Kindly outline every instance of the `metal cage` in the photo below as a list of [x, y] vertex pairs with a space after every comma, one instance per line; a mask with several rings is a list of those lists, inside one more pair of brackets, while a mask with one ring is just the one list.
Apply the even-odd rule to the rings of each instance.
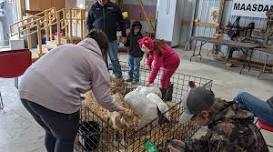
[[[174, 84], [173, 99], [175, 103], [169, 110], [170, 115], [172, 120], [168, 123], [159, 125], [158, 118], [149, 123], [145, 127], [141, 128], [136, 131], [132, 131], [122, 132], [115, 130], [96, 114], [96, 112], [91, 109], [85, 108], [81, 109], [81, 123], [78, 135], [75, 146], [76, 151], [79, 152], [97, 151], [100, 152], [144, 152], [144, 147], [143, 143], [145, 139], [148, 139], [155, 143], [162, 152], [165, 147], [164, 144], [164, 140], [172, 138], [181, 139], [186, 139], [191, 137], [199, 128], [194, 122], [189, 122], [185, 124], [178, 123], [178, 119], [183, 112], [183, 108], [181, 105], [181, 100], [183, 96], [189, 89], [188, 82], [193, 80], [197, 86], [201, 86], [206, 85], [210, 88], [212, 87], [212, 80], [207, 79], [199, 77], [180, 73], [175, 73], [172, 78], [172, 83]], [[147, 70], [141, 67], [140, 85], [145, 85], [147, 78], [149, 74], [149, 70]], [[125, 76], [129, 68], [126, 64], [122, 64], [122, 69]], [[154, 83], [155, 87], [159, 85], [159, 76]], [[133, 85], [129, 85], [129, 87], [134, 87]]]

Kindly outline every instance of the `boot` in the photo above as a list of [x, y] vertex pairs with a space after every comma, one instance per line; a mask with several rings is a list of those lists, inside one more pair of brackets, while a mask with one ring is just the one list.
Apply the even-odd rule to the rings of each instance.
[[167, 102], [168, 101], [172, 101], [173, 88], [173, 84], [172, 84], [168, 87], [170, 88], [167, 88], [164, 96], [163, 101]]
[[165, 88], [160, 88], [161, 94], [162, 94], [162, 98], [161, 98], [164, 102], [164, 99], [167, 89]]

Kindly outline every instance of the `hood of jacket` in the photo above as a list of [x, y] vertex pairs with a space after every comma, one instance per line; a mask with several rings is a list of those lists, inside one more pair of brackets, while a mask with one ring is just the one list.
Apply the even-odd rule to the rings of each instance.
[[98, 44], [94, 39], [90, 38], [86, 38], [84, 39], [80, 42], [76, 45], [78, 45], [83, 47], [91, 51], [92, 51], [102, 57], [102, 54], [101, 49], [100, 49]]
[[133, 29], [136, 27], [140, 27], [140, 29], [139, 33], [141, 33], [142, 28], [142, 24], [138, 21], [134, 21], [132, 25], [131, 30], [133, 33]]
[[144, 47], [148, 48], [149, 51], [152, 51], [154, 48], [154, 40], [151, 38], [147, 36], [145, 37], [144, 37], [138, 41], [139, 45], [142, 46], [146, 46]]

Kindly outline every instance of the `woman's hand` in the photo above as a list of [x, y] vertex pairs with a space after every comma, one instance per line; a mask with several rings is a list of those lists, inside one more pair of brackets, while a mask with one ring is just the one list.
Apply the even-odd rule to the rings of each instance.
[[129, 109], [127, 109], [121, 105], [118, 105], [115, 111], [118, 112], [124, 112], [125, 111]]
[[152, 83], [147, 82], [146, 86], [149, 87], [153, 85]]

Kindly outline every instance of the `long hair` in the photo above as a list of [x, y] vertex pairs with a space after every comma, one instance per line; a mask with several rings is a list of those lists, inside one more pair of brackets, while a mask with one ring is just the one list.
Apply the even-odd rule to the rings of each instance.
[[105, 33], [101, 31], [97, 30], [93, 30], [88, 33], [86, 37], [89, 38], [91, 38], [95, 40], [98, 44], [101, 50], [102, 51], [104, 52], [101, 52], [106, 54], [108, 50], [109, 46], [108, 39]]
[[97, 30], [91, 30], [87, 36], [85, 37], [90, 38], [91, 38], [95, 40], [98, 44], [102, 54], [102, 56], [105, 62], [107, 67], [108, 67], [107, 57], [107, 53], [109, 48], [109, 42], [107, 37], [105, 33], [101, 31]]
[[167, 44], [164, 40], [160, 39], [162, 40], [155, 39], [154, 42], [154, 50], [152, 51], [156, 51], [159, 55], [160, 57], [162, 54], [164, 46]]

